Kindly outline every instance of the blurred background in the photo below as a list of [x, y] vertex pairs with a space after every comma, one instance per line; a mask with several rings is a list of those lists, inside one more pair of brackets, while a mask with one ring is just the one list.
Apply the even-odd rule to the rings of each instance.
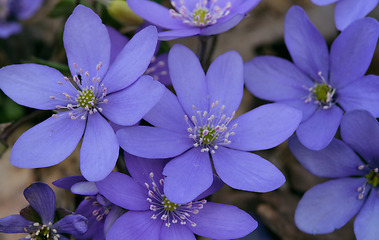
[[[355, 239], [351, 220], [347, 225], [331, 234], [321, 235], [310, 235], [300, 232], [296, 227], [293, 219], [295, 210], [298, 202], [304, 192], [311, 187], [326, 180], [314, 176], [309, 173], [297, 162], [288, 149], [287, 142], [273, 149], [257, 152], [258, 154], [272, 162], [283, 172], [287, 180], [285, 184], [279, 189], [269, 193], [260, 194], [235, 190], [225, 186], [211, 197], [211, 201], [234, 205], [248, 212], [260, 223], [258, 229], [242, 239], [267, 240], [298, 240], [302, 239], [317, 240], [330, 240], [337, 239], [346, 240]], [[5, 39], [0, 39], [0, 67], [12, 64], [33, 62], [52, 66], [69, 76], [62, 38], [64, 23], [77, 3], [83, 3], [95, 10], [102, 18], [105, 23], [114, 27], [125, 35], [130, 37], [141, 22], [137, 19], [127, 19], [107, 8], [110, 1], [103, 1], [45, 0], [42, 6], [33, 17], [22, 22], [22, 32]], [[27, 203], [22, 193], [25, 188], [35, 181], [41, 181], [52, 186], [57, 195], [57, 205], [75, 211], [75, 205], [80, 199], [69, 192], [53, 187], [50, 182], [63, 177], [80, 174], [79, 167], [79, 147], [74, 151], [69, 158], [55, 166], [41, 169], [21, 169], [10, 165], [10, 151], [14, 143], [23, 132], [36, 124], [49, 117], [51, 113], [38, 111], [20, 106], [15, 103], [0, 92], [0, 218], [13, 214], [17, 214]], [[262, 0], [260, 4], [244, 19], [233, 29], [220, 35], [212, 58], [231, 50], [237, 50], [245, 62], [259, 55], [272, 55], [290, 59], [283, 40], [283, 25], [286, 12], [293, 5], [300, 5], [305, 9], [309, 17], [325, 38], [330, 45], [338, 33], [334, 25], [334, 5], [322, 7], [314, 5], [308, 0]], [[243, 113], [264, 103], [246, 91], [238, 113]], [[193, 38], [168, 41], [168, 46], [178, 43], [184, 44], [196, 52], [199, 46], [198, 38]], [[368, 73], [379, 75], [379, 55], [377, 50]], [[19, 239], [25, 235], [0, 234], [0, 239]], [[379, 19], [379, 10], [375, 9], [369, 16]]]

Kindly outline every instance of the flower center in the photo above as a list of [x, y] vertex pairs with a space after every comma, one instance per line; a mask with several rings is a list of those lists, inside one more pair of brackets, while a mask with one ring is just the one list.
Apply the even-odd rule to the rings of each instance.
[[159, 185], [155, 182], [154, 178], [154, 174], [151, 172], [149, 176], [151, 180], [151, 187], [147, 182], [145, 185], [148, 191], [148, 196], [147, 200], [150, 204], [150, 210], [155, 213], [150, 218], [155, 220], [159, 219], [165, 222], [165, 226], [169, 227], [173, 224], [180, 222], [181, 225], [186, 225], [188, 222], [193, 228], [197, 224], [190, 219], [192, 214], [198, 214], [199, 210], [203, 208], [207, 201], [205, 200], [190, 202], [186, 204], [177, 204], [173, 203], [167, 199], [163, 193], [164, 180], [162, 179], [159, 180]]
[[209, 112], [196, 110], [195, 106], [192, 107], [194, 113], [190, 118], [185, 114], [185, 120], [188, 126], [189, 137], [195, 141], [194, 146], [195, 147], [201, 146], [201, 152], [210, 152], [214, 154], [219, 145], [227, 145], [231, 143], [229, 137], [235, 134], [232, 130], [236, 128], [238, 124], [234, 124], [231, 128], [228, 125], [236, 113], [234, 111], [231, 116], [227, 117], [223, 112], [225, 107], [224, 105], [220, 106], [218, 101], [214, 102], [216, 103], [212, 103], [211, 108]]
[[[25, 239], [36, 240], [57, 240], [61, 237], [59, 236], [61, 235], [57, 234], [57, 230], [53, 228], [51, 228], [52, 224], [53, 223], [49, 223], [49, 225], [41, 225], [37, 222], [35, 223], [33, 223], [33, 227], [40, 227], [35, 231], [31, 233], [32, 234], [26, 236]], [[27, 231], [26, 228], [25, 231]]]
[[306, 104], [308, 102], [312, 102], [319, 105], [321, 108], [326, 109], [330, 108], [336, 101], [336, 89], [332, 88], [332, 86], [326, 83], [326, 82], [320, 71], [319, 75], [322, 81], [322, 83], [316, 83], [313, 87], [309, 88], [308, 87], [309, 94], [306, 98], [305, 100]]
[[185, 24], [193, 26], [202, 27], [215, 24], [219, 18], [227, 16], [230, 12], [231, 6], [231, 2], [226, 2], [224, 9], [217, 5], [217, 0], [200, 0], [196, 3], [195, 7], [192, 11], [188, 10], [184, 0], [180, 0], [179, 6], [175, 1], [170, 1], [174, 9], [170, 9], [170, 13], [171, 17], [181, 20]]
[[367, 174], [364, 176], [368, 179], [367, 183], [371, 184], [374, 187], [378, 186], [379, 182], [379, 177], [378, 168], [376, 168], [372, 170]]
[[[68, 88], [74, 87], [77, 91], [76, 97], [64, 92], [62, 94], [64, 98], [54, 97], [56, 96], [50, 96], [50, 99], [55, 100], [59, 100], [68, 104], [64, 105], [57, 105], [56, 110], [65, 109], [69, 110], [68, 115], [73, 119], [79, 118], [85, 120], [88, 114], [93, 114], [102, 111], [102, 108], [97, 105], [101, 103], [106, 103], [109, 101], [105, 97], [107, 94], [107, 88], [101, 83], [101, 79], [98, 77], [98, 73], [95, 77], [90, 78], [90, 75], [88, 71], [84, 72], [75, 62], [74, 67], [78, 71], [77, 75], [74, 75], [72, 80], [64, 76], [64, 81], [58, 81], [58, 85], [62, 85], [69, 84]], [[96, 66], [97, 74], [103, 64], [102, 63], [101, 62]], [[53, 117], [58, 117], [58, 114], [53, 114]]]

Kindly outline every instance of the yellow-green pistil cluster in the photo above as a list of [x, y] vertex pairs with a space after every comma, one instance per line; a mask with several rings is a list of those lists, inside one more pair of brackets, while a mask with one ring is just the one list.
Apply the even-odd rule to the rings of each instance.
[[379, 175], [378, 171], [372, 170], [365, 176], [368, 180], [367, 183], [371, 184], [374, 187], [378, 186], [379, 182]]
[[217, 136], [215, 136], [216, 132], [217, 131], [213, 128], [205, 127], [200, 129], [200, 134], [199, 139], [203, 142], [201, 143], [207, 145], [213, 143]]
[[331, 86], [325, 83], [319, 84], [317, 83], [311, 90], [314, 95], [315, 99], [320, 102], [324, 104], [326, 104], [330, 102], [331, 101], [335, 91]]
[[179, 205], [171, 202], [164, 196], [162, 200], [162, 204], [165, 210], [169, 211], [173, 211], [176, 210]]
[[91, 109], [96, 103], [96, 99], [94, 94], [94, 92], [87, 88], [78, 92], [76, 100], [78, 103], [80, 107], [87, 109]]
[[208, 14], [208, 10], [205, 8], [198, 8], [193, 11], [193, 22], [197, 24], [198, 25], [203, 25], [207, 24], [208, 19], [207, 14]]

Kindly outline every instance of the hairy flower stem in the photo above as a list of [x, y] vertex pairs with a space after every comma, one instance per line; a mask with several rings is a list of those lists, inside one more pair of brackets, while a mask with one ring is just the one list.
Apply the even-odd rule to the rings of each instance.
[[210, 65], [211, 58], [215, 49], [215, 48], [217, 41], [217, 36], [199, 36], [200, 45], [199, 52], [198, 56], [201, 64], [206, 72]]

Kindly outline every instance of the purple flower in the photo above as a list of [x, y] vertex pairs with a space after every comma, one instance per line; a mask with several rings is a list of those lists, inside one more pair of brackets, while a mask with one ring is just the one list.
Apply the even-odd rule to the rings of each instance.
[[217, 191], [224, 184], [220, 181], [217, 181], [204, 193], [196, 199], [185, 204], [176, 204], [167, 199], [163, 191], [164, 185], [162, 170], [166, 161], [153, 159], [145, 159], [126, 154], [125, 161], [132, 178], [124, 174], [113, 172], [104, 180], [96, 183], [101, 194], [102, 194], [113, 203], [129, 210], [116, 221], [107, 234], [107, 240], [118, 240], [121, 236], [125, 236], [129, 239], [145, 239], [154, 240], [167, 239], [196, 240], [194, 234], [214, 239], [232, 239], [242, 237], [254, 230], [257, 226], [257, 222], [249, 215], [245, 212], [233, 206], [209, 202], [201, 199]]
[[311, 0], [314, 4], [321, 5], [328, 5], [332, 3], [336, 3], [335, 6], [335, 22], [338, 29], [341, 30], [345, 29], [349, 25], [356, 20], [360, 19], [364, 17], [374, 9], [378, 5], [378, 0], [366, 0], [362, 1], [352, 0]]
[[213, 179], [212, 160], [216, 172], [225, 183], [234, 188], [250, 191], [263, 192], [271, 191], [279, 187], [284, 183], [285, 179], [281, 172], [271, 163], [257, 155], [247, 152], [271, 148], [283, 142], [295, 131], [301, 119], [300, 111], [282, 104], [270, 104], [260, 107], [233, 119], [243, 95], [243, 63], [239, 53], [232, 51], [221, 55], [212, 63], [206, 75], [194, 53], [182, 45], [174, 45], [169, 54], [169, 72], [177, 97], [167, 90], [156, 106], [143, 118], [156, 127], [141, 126], [129, 127], [121, 129], [116, 133], [121, 147], [128, 152], [134, 155], [147, 158], [167, 158], [176, 157], [165, 166], [163, 173], [165, 177], [165, 194], [169, 200], [178, 203], [185, 203], [192, 200], [211, 186]]
[[24, 168], [32, 168], [45, 167], [57, 164], [69, 156], [83, 136], [80, 157], [80, 165], [83, 176], [90, 181], [97, 181], [105, 178], [113, 169], [119, 153], [119, 146], [114, 132], [107, 119], [119, 125], [132, 125], [138, 122], [162, 96], [165, 87], [148, 76], [142, 76], [150, 62], [155, 50], [157, 39], [157, 32], [155, 27], [149, 27], [136, 34], [120, 52], [110, 66], [111, 45], [107, 29], [101, 22], [100, 18], [89, 8], [79, 5], [66, 22], [64, 33], [64, 43], [70, 69], [73, 79], [66, 78], [58, 71], [46, 66], [31, 64], [13, 65], [5, 67], [0, 70], [0, 86], [2, 91], [17, 103], [29, 107], [40, 109], [57, 111], [53, 116], [24, 133], [17, 141], [13, 147], [11, 155], [11, 163], [16, 166]]
[[86, 239], [105, 240], [106, 234], [116, 219], [121, 216], [125, 212], [120, 208], [110, 202], [110, 201], [100, 194], [94, 182], [89, 182], [85, 180], [85, 178], [79, 175], [80, 176], [76, 176], [66, 177], [53, 182], [54, 185], [65, 189], [71, 190], [73, 193], [81, 195], [87, 195], [77, 208], [75, 212], [76, 214], [80, 214], [88, 219], [87, 225], [88, 229], [87, 231], [79, 234], [75, 234], [75, 239]]
[[295, 213], [295, 222], [299, 229], [309, 234], [320, 234], [329, 233], [343, 226], [356, 215], [354, 222], [354, 231], [358, 240], [373, 240], [378, 238], [379, 232], [377, 224], [379, 219], [379, 123], [370, 113], [364, 110], [354, 110], [345, 114], [341, 122], [341, 132], [342, 140], [335, 139], [325, 148], [319, 151], [310, 150], [304, 147], [296, 137], [290, 138], [289, 145], [291, 151], [303, 166], [313, 174], [320, 177], [332, 178], [333, 179], [313, 187], [306, 192], [300, 201]]
[[296, 131], [298, 138], [303, 145], [313, 150], [323, 149], [333, 138], [337, 130], [344, 111], [355, 109], [364, 109], [370, 111], [374, 116], [379, 117], [379, 76], [370, 75], [364, 76], [370, 64], [377, 43], [379, 31], [378, 21], [368, 18], [356, 21], [342, 32], [333, 43], [329, 53], [325, 40], [310, 21], [302, 8], [295, 6], [288, 11], [285, 21], [285, 41], [294, 63], [277, 57], [269, 56], [256, 57], [245, 64], [245, 77], [246, 87], [255, 95], [260, 98], [287, 104], [302, 110], [303, 114], [302, 122]]
[[248, 12], [260, 2], [260, 0], [171, 0], [172, 9], [168, 9], [153, 1], [147, 0], [126, 0], [131, 9], [138, 15], [153, 24], [169, 30], [164, 32], [159, 33], [159, 40], [167, 40], [198, 35], [206, 35], [204, 36], [219, 34], [230, 29], [239, 23], [245, 15]]
[[24, 190], [25, 199], [29, 202], [30, 206], [21, 211], [20, 215], [13, 215], [0, 219], [0, 232], [5, 233], [25, 233], [29, 234], [23, 239], [38, 239], [69, 240], [65, 236], [61, 235], [62, 233], [75, 234], [82, 233], [87, 230], [86, 218], [80, 215], [69, 214], [58, 221], [54, 222], [56, 211], [55, 207], [56, 201], [54, 192], [47, 184], [36, 182], [38, 183], [34, 183]]
[[42, 6], [43, 0], [32, 0], [34, 1], [26, 0], [0, 0], [0, 38], [7, 38], [12, 35], [21, 32], [21, 25], [16, 21], [28, 19], [33, 16], [36, 11]]

